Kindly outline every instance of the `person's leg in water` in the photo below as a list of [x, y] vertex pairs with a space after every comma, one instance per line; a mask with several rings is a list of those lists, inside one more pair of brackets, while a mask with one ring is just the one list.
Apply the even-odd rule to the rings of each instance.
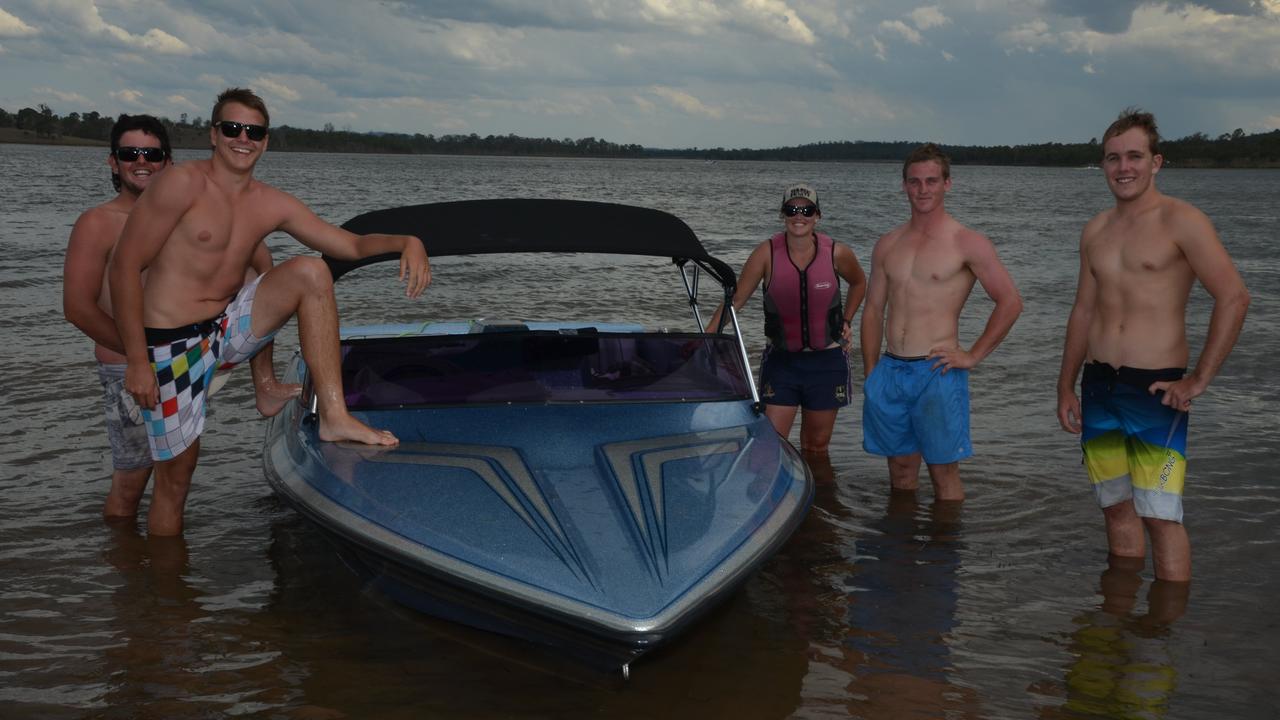
[[815, 410], [805, 409], [801, 414], [801, 450], [806, 453], [824, 454], [828, 452], [838, 412], [838, 409], [824, 410]]
[[928, 470], [933, 487], [936, 500], [949, 501], [962, 501], [965, 496], [959, 473], [959, 462], [939, 464], [927, 464]]
[[128, 519], [136, 517], [143, 497], [153, 471], [152, 465], [139, 468], [125, 469], [114, 469], [111, 478], [111, 486], [104, 505], [103, 515], [107, 520]]
[[155, 480], [147, 520], [148, 535], [171, 536], [183, 533], [185, 504], [199, 456], [200, 442], [198, 438], [174, 458], [155, 462]]
[[922, 460], [921, 454], [919, 452], [907, 455], [889, 456], [887, 462], [891, 483], [891, 491], [914, 491], [918, 489], [919, 468]]
[[777, 433], [784, 439], [788, 439], [796, 416], [799, 411], [799, 406], [791, 405], [779, 405], [765, 404], [764, 413]]

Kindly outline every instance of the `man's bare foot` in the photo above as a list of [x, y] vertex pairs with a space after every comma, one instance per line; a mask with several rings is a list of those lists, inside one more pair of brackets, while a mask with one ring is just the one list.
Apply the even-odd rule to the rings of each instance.
[[289, 401], [300, 396], [301, 384], [272, 382], [262, 384], [255, 387], [256, 408], [263, 417], [272, 417], [279, 413]]
[[351, 441], [371, 445], [393, 446], [398, 445], [399, 441], [393, 434], [388, 431], [371, 428], [347, 413], [341, 418], [329, 418], [321, 417], [319, 424], [319, 436], [322, 441], [332, 442], [343, 441]]

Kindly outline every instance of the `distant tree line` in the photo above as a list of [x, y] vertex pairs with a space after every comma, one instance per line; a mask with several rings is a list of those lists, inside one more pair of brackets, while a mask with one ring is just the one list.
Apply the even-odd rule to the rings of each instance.
[[622, 145], [593, 137], [578, 139], [527, 138], [512, 134], [480, 136], [474, 133], [466, 135], [434, 135], [391, 133], [358, 133], [347, 130], [336, 130], [330, 123], [321, 130], [295, 128], [287, 125], [271, 129], [271, 149], [276, 150], [418, 154], [529, 156], [624, 157], [644, 157], [646, 150], [638, 144]]
[[[56, 139], [60, 137], [71, 137], [108, 142], [111, 129], [117, 118], [110, 115], [100, 115], [96, 110], [85, 113], [72, 112], [65, 116], [56, 115], [47, 104], [41, 103], [35, 108], [25, 107], [13, 114], [0, 107], [0, 128], [14, 128], [32, 132], [38, 138]], [[196, 130], [208, 127], [208, 122], [198, 118], [189, 122], [185, 112], [177, 124], [167, 118], [159, 118], [171, 133], [184, 129]]]
[[[651, 158], [669, 157], [715, 160], [756, 160], [900, 162], [918, 142], [832, 141], [769, 149], [733, 149], [717, 148], [653, 149], [634, 144], [619, 144], [592, 137], [579, 139], [528, 138], [510, 134], [502, 136], [409, 134], [399, 133], [359, 133], [327, 124], [320, 130], [281, 126], [272, 128], [271, 149], [278, 151], [413, 154]], [[1250, 135], [1239, 129], [1213, 137], [1201, 132], [1177, 139], [1163, 141], [1161, 149], [1168, 165], [1187, 167], [1280, 167], [1280, 130]], [[1097, 137], [1086, 143], [1047, 143], [1011, 146], [942, 146], [956, 164], [1063, 166], [1097, 165], [1102, 157]], [[43, 102], [35, 108], [25, 107], [13, 114], [0, 107], [0, 128], [16, 128], [53, 141], [62, 136], [107, 142], [114, 117], [101, 115], [96, 111], [59, 116]], [[206, 147], [208, 120], [183, 113], [177, 122], [162, 117], [176, 147]]]
[[[1167, 165], [1186, 167], [1280, 167], [1280, 130], [1250, 135], [1238, 129], [1214, 138], [1200, 132], [1175, 140], [1162, 140], [1160, 148]], [[890, 142], [844, 141], [817, 143], [761, 150], [741, 149], [647, 150], [647, 156], [696, 157], [717, 160], [850, 161], [873, 162], [900, 162], [920, 143], [903, 141]], [[1010, 146], [964, 146], [939, 144], [955, 164], [1018, 165], [1035, 166], [1084, 166], [1100, 164], [1103, 151], [1098, 139], [1094, 138], [1087, 143], [1050, 143]]]

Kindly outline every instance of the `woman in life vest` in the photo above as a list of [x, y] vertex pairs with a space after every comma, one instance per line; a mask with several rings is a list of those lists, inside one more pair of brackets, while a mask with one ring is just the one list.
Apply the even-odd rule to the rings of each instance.
[[[766, 347], [761, 361], [760, 392], [766, 415], [779, 434], [789, 438], [797, 413], [801, 410], [800, 448], [807, 453], [827, 453], [838, 410], [849, 403], [850, 394], [849, 352], [852, 339], [851, 323], [866, 292], [866, 277], [852, 249], [815, 230], [821, 213], [817, 192], [806, 184], [795, 184], [784, 191], [780, 213], [784, 229], [755, 248], [741, 270], [733, 302], [735, 311], [740, 310], [763, 280]], [[708, 330], [718, 328], [724, 306], [719, 307], [708, 324]], [[840, 279], [848, 285], [842, 296]]]

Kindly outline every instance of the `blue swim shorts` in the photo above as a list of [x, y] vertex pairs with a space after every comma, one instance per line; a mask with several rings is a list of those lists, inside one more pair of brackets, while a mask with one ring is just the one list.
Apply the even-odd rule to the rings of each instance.
[[850, 383], [848, 359], [843, 346], [823, 350], [790, 352], [769, 345], [765, 348], [761, 362], [760, 397], [765, 405], [798, 406], [807, 410], [828, 410], [837, 409], [848, 404]]
[[871, 454], [892, 457], [921, 453], [926, 463], [936, 465], [956, 462], [973, 454], [970, 438], [969, 412], [968, 369], [952, 369], [945, 373], [932, 367], [935, 361], [927, 357], [905, 358], [884, 354], [864, 383], [863, 428], [863, 448]]
[[1092, 362], [1085, 365], [1081, 385], [1082, 427], [1081, 442], [1085, 465], [1099, 505], [1106, 508], [1132, 498], [1138, 516], [1181, 522], [1183, 517], [1182, 496], [1186, 471], [1188, 414], [1161, 404], [1163, 393], [1149, 394], [1148, 389], [1153, 382], [1178, 380], [1186, 373], [1183, 368], [1151, 370], [1123, 366], [1117, 369], [1106, 363]]

